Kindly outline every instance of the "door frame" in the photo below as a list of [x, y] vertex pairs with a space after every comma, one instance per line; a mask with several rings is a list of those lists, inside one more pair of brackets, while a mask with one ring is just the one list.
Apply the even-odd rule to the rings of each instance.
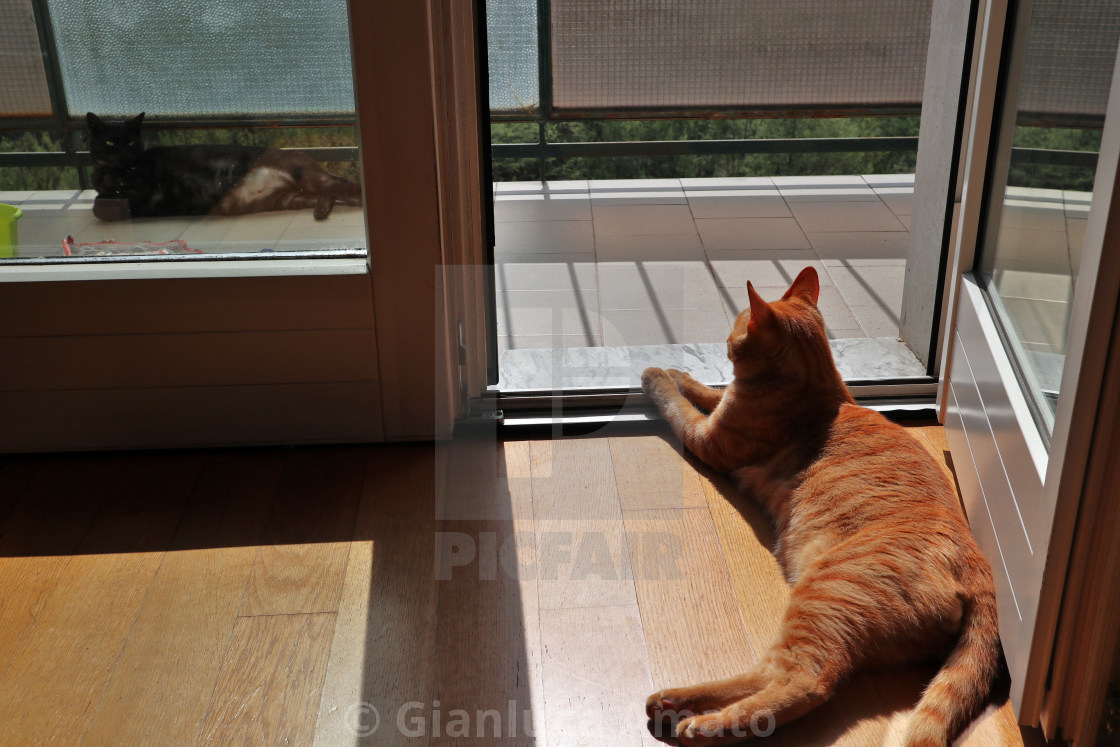
[[[1102, 251], [1115, 259], [1120, 242], [1120, 190], [1115, 189], [1120, 148], [1120, 74], [1114, 76], [1073, 307], [1062, 386], [1048, 451], [1023, 395], [1011, 359], [1003, 349], [997, 327], [973, 271], [986, 219], [984, 200], [996, 168], [992, 158], [1007, 63], [1009, 11], [1029, 9], [1030, 3], [990, 0], [984, 5], [981, 43], [972, 89], [972, 117], [962, 178], [962, 197], [951, 257], [949, 316], [943, 339], [938, 404], [947, 431], [962, 492], [975, 533], [993, 565], [1000, 599], [1001, 632], [1012, 677], [1012, 701], [1021, 723], [1038, 723], [1078, 511], [1110, 344], [1089, 344], [1099, 340], [1109, 341], [1120, 294], [1120, 262], [1101, 263]], [[1009, 480], [1011, 492], [1037, 490], [1037, 521], [1051, 530], [1031, 546], [1031, 561], [1042, 579], [1039, 590], [1019, 589], [1026, 610], [1012, 608], [1015, 597], [1009, 588], [1014, 559], [1000, 543], [999, 510], [989, 502], [997, 494], [984, 486]], [[956, 394], [954, 384], [968, 385], [980, 380], [981, 421]], [[1007, 475], [997, 476], [984, 463], [983, 453], [996, 453]], [[986, 348], [991, 354], [991, 361], [970, 360]], [[961, 336], [969, 340], [975, 355], [968, 356]], [[969, 426], [986, 421], [988, 432]], [[1022, 625], [1013, 625], [1014, 613], [1022, 615]], [[972, 383], [964, 372], [973, 372]]]

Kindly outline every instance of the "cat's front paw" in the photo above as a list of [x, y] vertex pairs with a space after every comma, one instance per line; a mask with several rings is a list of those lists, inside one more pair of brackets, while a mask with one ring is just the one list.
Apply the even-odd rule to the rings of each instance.
[[687, 384], [692, 378], [688, 373], [680, 371], [676, 369], [667, 369], [665, 372], [672, 380], [679, 390], [683, 391]]
[[675, 386], [669, 375], [665, 370], [654, 367], [644, 369], [641, 378], [643, 392], [651, 397], [662, 388], [666, 386]]
[[673, 699], [668, 691], [658, 691], [648, 697], [646, 703], [646, 712], [649, 719], [647, 726], [652, 736], [660, 741], [664, 741], [668, 738], [676, 738], [679, 733], [679, 726], [680, 722], [697, 714], [682, 707], [679, 702]]
[[679, 704], [670, 697], [666, 691], [658, 691], [648, 697], [646, 703], [646, 712], [648, 717], [655, 718], [666, 712], [677, 712], [682, 710]]
[[721, 712], [685, 717], [676, 725], [676, 735], [683, 747], [721, 747], [725, 745], [737, 744], [751, 736], [750, 732], [737, 728], [730, 724], [728, 716]]

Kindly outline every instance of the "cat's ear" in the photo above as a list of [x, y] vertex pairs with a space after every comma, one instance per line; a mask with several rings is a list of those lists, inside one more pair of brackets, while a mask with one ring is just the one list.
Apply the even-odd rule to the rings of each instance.
[[86, 118], [87, 120], [87, 124], [91, 132], [96, 134], [102, 132], [105, 128], [105, 124], [103, 120], [95, 114], [91, 112], [87, 112]]
[[768, 327], [774, 313], [769, 305], [754, 289], [752, 284], [748, 280], [747, 287], [750, 308], [750, 317], [748, 325], [748, 331], [754, 331]]
[[133, 118], [126, 121], [125, 124], [128, 129], [135, 132], [140, 132], [145, 114], [146, 113], [142, 112], [140, 114]]
[[820, 288], [818, 274], [811, 265], [803, 269], [783, 296], [781, 300], [787, 300], [795, 296], [804, 299], [815, 306], [818, 300]]

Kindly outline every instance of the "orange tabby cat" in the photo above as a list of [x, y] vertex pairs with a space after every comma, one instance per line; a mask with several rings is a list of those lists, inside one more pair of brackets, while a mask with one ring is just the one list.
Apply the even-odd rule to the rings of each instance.
[[645, 369], [642, 385], [685, 446], [711, 467], [731, 475], [768, 510], [778, 529], [777, 557], [793, 587], [778, 639], [753, 669], [738, 677], [693, 686], [660, 690], [646, 701], [649, 717], [672, 724], [684, 745], [725, 745], [751, 737], [752, 730], [787, 723], [826, 701], [843, 680], [859, 668], [908, 663], [934, 656], [947, 659], [922, 696], [906, 734], [906, 747], [945, 746], [975, 716], [989, 693], [1000, 657], [994, 588], [989, 565], [971, 535], [947, 470], [905, 429], [854, 403], [834, 364], [822, 317], [816, 306], [820, 283], [812, 267], [803, 270], [779, 302], [766, 303], [748, 282], [750, 308], [739, 315], [726, 344], [735, 379], [724, 391], [709, 389], [679, 370]]

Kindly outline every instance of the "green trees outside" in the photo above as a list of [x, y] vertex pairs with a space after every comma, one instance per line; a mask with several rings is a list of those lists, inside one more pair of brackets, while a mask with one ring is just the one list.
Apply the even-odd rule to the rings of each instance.
[[[690, 156], [606, 157], [558, 159], [494, 159], [494, 181], [550, 179], [617, 179], [914, 173], [916, 152], [896, 152], [733, 154]], [[548, 142], [570, 142], [885, 137], [918, 135], [918, 116], [848, 118], [558, 121], [545, 125]], [[270, 128], [148, 130], [149, 144], [224, 143], [298, 148], [356, 146], [356, 130], [352, 127], [282, 127]], [[1024, 148], [1097, 152], [1100, 142], [1100, 129], [1087, 129], [1017, 126], [1014, 145]], [[1015, 158], [1009, 181], [1012, 185], [1091, 190], [1092, 168], [1032, 164]], [[79, 185], [77, 168], [31, 167], [0, 167], [0, 191], [77, 189]], [[44, 131], [0, 132], [0, 152], [58, 152], [63, 150], [61, 135]], [[491, 125], [493, 143], [536, 143], [539, 131], [536, 123], [500, 122]], [[358, 179], [357, 162], [327, 163], [328, 170], [350, 179]]]
[[[900, 152], [808, 153], [783, 154], [572, 158], [568, 159], [494, 159], [494, 181], [550, 179], [599, 179], [758, 176], [839, 175], [914, 173], [917, 151]], [[546, 124], [547, 142], [587, 142], [622, 141], [889, 137], [918, 136], [918, 116], [892, 116], [888, 117], [712, 120], [569, 121]], [[1056, 189], [1092, 190], [1093, 168], [1038, 164], [1015, 156], [1008, 182], [1012, 185]], [[1016, 126], [1014, 147], [1044, 150], [1098, 152], [1101, 134], [1099, 127], [1069, 128]], [[491, 128], [493, 143], [533, 143], [539, 138], [536, 123], [494, 123]]]
[[[1008, 177], [1008, 185], [1018, 187], [1032, 187], [1091, 192], [1096, 169], [1082, 166], [1074, 166], [1039, 164], [1013, 152]], [[1055, 151], [1099, 152], [1102, 131], [1099, 127], [1082, 129], [1032, 126], [1016, 126], [1013, 138], [1013, 147]]]
[[[22, 191], [68, 189], [76, 189], [78, 185], [76, 169], [52, 167], [0, 167], [0, 191]], [[53, 133], [42, 131], [26, 131], [15, 133], [0, 133], [0, 152], [58, 152], [63, 150], [61, 138]]]
[[[873, 173], [913, 173], [916, 153], [908, 152], [729, 154], [694, 156], [604, 157], [543, 160], [544, 179], [598, 179], [868, 174]], [[648, 120], [634, 121], [609, 120], [556, 122], [545, 126], [548, 142], [576, 142], [686, 140], [782, 139], [793, 138], [840, 138], [918, 136], [919, 117], [893, 117], [770, 119]], [[541, 178], [541, 162], [531, 159], [494, 159], [494, 181], [511, 181]], [[537, 125], [532, 123], [494, 123], [491, 128], [493, 143], [537, 142]]]
[[[357, 144], [356, 129], [352, 127], [303, 127], [145, 130], [145, 139], [149, 146], [193, 144], [233, 144], [299, 148], [322, 147], [351, 147]], [[0, 191], [30, 191], [80, 188], [78, 169], [73, 167], [2, 167], [0, 171]], [[24, 131], [20, 132], [0, 132], [0, 152], [61, 152], [63, 148], [62, 134], [45, 131]], [[351, 180], [357, 180], [359, 176], [358, 162], [336, 162], [323, 164], [331, 172]]]

